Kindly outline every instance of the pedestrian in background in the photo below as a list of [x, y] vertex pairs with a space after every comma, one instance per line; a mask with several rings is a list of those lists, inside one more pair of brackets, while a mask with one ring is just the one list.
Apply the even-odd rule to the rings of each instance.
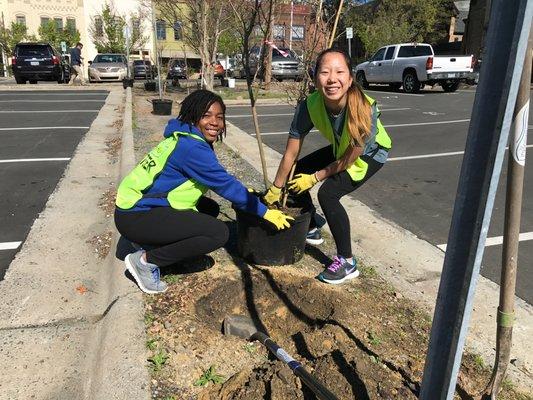
[[78, 42], [74, 48], [70, 52], [70, 58], [71, 56], [70, 65], [70, 78], [69, 85], [73, 85], [77, 77], [80, 81], [82, 86], [86, 84], [83, 74], [82, 64], [83, 58], [81, 55], [81, 50], [83, 47], [82, 43]]
[[312, 214], [311, 223], [307, 237], [307, 243], [317, 245], [323, 242], [315, 214], [315, 209], [309, 191], [316, 183], [323, 182], [318, 192], [318, 199], [332, 233], [337, 249], [337, 254], [330, 265], [319, 275], [319, 279], [328, 283], [337, 284], [358, 276], [357, 262], [352, 252], [351, 243], [350, 222], [346, 211], [340, 202], [341, 198], [357, 189], [380, 169], [387, 159], [392, 142], [379, 120], [380, 113], [376, 101], [366, 95], [352, 77], [352, 65], [349, 57], [344, 51], [337, 49], [327, 49], [318, 56], [314, 70], [316, 90], [297, 106], [289, 132], [287, 145], [273, 184], [263, 198], [268, 205], [278, 202], [290, 171], [300, 152], [304, 138], [313, 128], [317, 129], [331, 144], [304, 157], [297, 162], [295, 178], [288, 182], [289, 189], [297, 194], [295, 199], [299, 205]]
[[[219, 213], [219, 204], [204, 195], [209, 189], [233, 203], [235, 207], [257, 215], [272, 224], [272, 228], [279, 230], [290, 227], [291, 218], [278, 210], [270, 210], [238, 180], [227, 172], [217, 159], [212, 145], [225, 131], [225, 106], [221, 97], [207, 90], [196, 90], [183, 100], [178, 117], [169, 121], [164, 133], [164, 139], [142, 159], [140, 163], [125, 177], [118, 188], [115, 215], [115, 223], [118, 231], [136, 247], [140, 249], [127, 255], [125, 259], [126, 266], [143, 292], [152, 294], [164, 292], [167, 288], [166, 283], [160, 280], [160, 267], [166, 267], [188, 258], [204, 255], [221, 247], [226, 243], [229, 233], [226, 224], [216, 218]], [[212, 265], [209, 258], [203, 257]]]

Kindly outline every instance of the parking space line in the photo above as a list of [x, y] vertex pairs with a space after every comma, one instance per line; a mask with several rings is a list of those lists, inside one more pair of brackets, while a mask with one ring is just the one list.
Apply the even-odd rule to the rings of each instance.
[[[289, 133], [289, 131], [287, 129], [286, 131], [270, 132], [261, 133], [262, 136], [275, 135], [288, 135]], [[313, 129], [309, 132], [318, 132], [318, 130], [314, 129]], [[249, 135], [256, 136], [256, 134], [254, 133], [253, 133]]]
[[0, 113], [4, 114], [15, 113], [68, 113], [92, 113], [101, 111], [99, 110], [65, 110], [61, 109], [63, 110], [23, 110], [3, 111], [5, 110], [0, 111]]
[[[395, 157], [388, 158], [387, 162], [388, 161], [399, 161], [417, 159], [433, 158], [459, 155], [463, 155], [465, 151], [457, 151], [455, 152], [450, 152], [440, 153], [428, 154], [411, 156]], [[526, 148], [530, 148], [533, 147], [533, 144], [529, 144], [531, 145], [526, 145]], [[508, 147], [506, 147], [506, 150], [508, 150]]]
[[461, 120], [454, 120], [444, 121], [426, 122], [420, 123], [402, 124], [398, 124], [384, 125], [385, 128], [396, 127], [416, 126], [429, 125], [444, 124], [455, 123], [459, 123], [468, 122], [471, 120], [469, 119], [465, 119]]
[[424, 97], [424, 95], [422, 94], [414, 94], [398, 92], [377, 91], [373, 90], [369, 90], [365, 89], [364, 91], [366, 92], [370, 92], [382, 94], [390, 95], [390, 94], [407, 96], [411, 96]]
[[4, 128], [0, 128], [0, 131], [9, 131], [28, 130], [41, 130], [62, 129], [88, 129], [91, 127], [89, 126], [54, 126], [50, 127], [24, 127]]
[[39, 162], [60, 161], [68, 161], [72, 158], [30, 158], [26, 159], [12, 159], [0, 160], [0, 163], [9, 163], [28, 162]]
[[[289, 113], [269, 114], [258, 114], [258, 117], [263, 117], [284, 116], [290, 116], [294, 115], [294, 111], [293, 113]], [[252, 115], [250, 114], [239, 114], [237, 115], [226, 115], [226, 118], [237, 118], [252, 117]], [[386, 109], [388, 108], [386, 108], [380, 109], [381, 112], [386, 111], [398, 111], [409, 110], [412, 108], [394, 108]]]
[[82, 103], [91, 102], [98, 102], [100, 103], [105, 102], [105, 99], [97, 100], [92, 99], [84, 100], [79, 100], [75, 99], [69, 100], [58, 100], [45, 99], [41, 100], [0, 100], [0, 103], [59, 103], [66, 102], [64, 103], [84, 102]]
[[[503, 236], [496, 236], [498, 237], [486, 238], [485, 247], [487, 247], [499, 245], [503, 244]], [[524, 233], [520, 233], [519, 236], [519, 241], [526, 241], [533, 240], [533, 232], [526, 232]], [[436, 246], [443, 251], [446, 251], [447, 245], [448, 244], [441, 244]]]
[[0, 243], [0, 250], [13, 250], [18, 248], [22, 242], [20, 241], [16, 242], [6, 242]]
[[96, 92], [72, 93], [68, 92], [48, 93], [38, 93], [28, 92], [30, 93], [15, 92], [9, 91], [11, 92], [2, 91], [0, 87], [0, 92], [2, 92], [7, 95], [14, 96], [33, 96], [31, 97], [40, 96], [92, 96], [99, 95], [106, 96], [109, 94], [105, 92]]

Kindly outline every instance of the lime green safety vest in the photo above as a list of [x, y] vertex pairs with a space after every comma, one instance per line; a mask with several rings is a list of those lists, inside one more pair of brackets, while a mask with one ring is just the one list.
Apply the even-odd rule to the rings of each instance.
[[[306, 104], [312, 123], [327, 140], [332, 144], [334, 156], [336, 160], [340, 159], [344, 154], [350, 143], [351, 136], [348, 131], [348, 118], [346, 115], [339, 144], [337, 145], [333, 131], [332, 125], [328, 116], [322, 95], [317, 91], [308, 96]], [[359, 181], [364, 178], [368, 169], [368, 165], [365, 161], [358, 157], [351, 166], [346, 169], [353, 181]], [[392, 148], [392, 141], [386, 132], [378, 117], [377, 122], [377, 131], [376, 140], [377, 144], [383, 148], [388, 149]], [[372, 107], [376, 101], [365, 94], [366, 98]]]
[[[117, 193], [116, 206], [125, 210], [133, 208], [143, 197], [151, 197], [143, 192], [151, 186], [164, 169], [168, 159], [178, 144], [179, 140], [179, 136], [188, 136], [197, 140], [206, 142], [203, 138], [184, 132], [174, 132], [171, 136], [162, 141], [148, 153], [130, 173], [124, 178], [119, 186]], [[189, 209], [196, 210], [196, 204], [198, 200], [209, 188], [191, 179], [189, 179], [167, 193], [158, 193], [156, 197], [165, 197], [172, 208], [180, 210]]]

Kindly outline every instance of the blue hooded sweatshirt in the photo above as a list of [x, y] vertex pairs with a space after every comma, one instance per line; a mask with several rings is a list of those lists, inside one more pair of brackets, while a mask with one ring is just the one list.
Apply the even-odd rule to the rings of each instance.
[[267, 207], [255, 196], [248, 192], [247, 188], [238, 180], [227, 172], [225, 168], [220, 164], [212, 147], [205, 139], [200, 130], [177, 119], [172, 119], [168, 123], [164, 133], [165, 138], [172, 136], [174, 132], [186, 132], [204, 139], [200, 140], [187, 136], [180, 136], [178, 144], [168, 158], [164, 168], [154, 181], [152, 185], [143, 192], [143, 198], [138, 201], [133, 208], [123, 211], [145, 211], [155, 207], [170, 207], [168, 200], [160, 193], [168, 193], [186, 181], [191, 179], [209, 188], [222, 197], [232, 202], [235, 207], [262, 217], [267, 212]]

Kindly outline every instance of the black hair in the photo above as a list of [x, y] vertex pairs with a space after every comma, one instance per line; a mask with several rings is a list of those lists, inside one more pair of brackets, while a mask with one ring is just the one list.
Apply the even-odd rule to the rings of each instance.
[[79, 41], [76, 45], [76, 47], [81, 45], [82, 46], [84, 45], [80, 42]]
[[223, 113], [224, 127], [221, 135], [218, 136], [217, 140], [223, 136], [225, 137], [226, 133], [225, 113], [226, 107], [221, 97], [218, 95], [208, 90], [201, 89], [193, 92], [186, 97], [181, 103], [181, 108], [178, 117], [182, 122], [196, 126], [203, 116], [209, 109], [213, 103], [217, 102], [221, 105]]
[[330, 53], [337, 53], [341, 54], [344, 58], [346, 63], [348, 66], [350, 74], [351, 76], [353, 69], [353, 65], [351, 60], [348, 54], [343, 50], [339, 48], [329, 48], [327, 49], [322, 51], [317, 57], [314, 70], [315, 80], [316, 81], [318, 74], [318, 70], [324, 56]]

